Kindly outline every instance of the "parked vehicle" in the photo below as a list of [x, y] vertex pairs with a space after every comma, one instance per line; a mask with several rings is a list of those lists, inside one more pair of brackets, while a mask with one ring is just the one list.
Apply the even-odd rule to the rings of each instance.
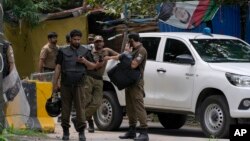
[[[196, 118], [200, 121], [203, 132], [208, 136], [223, 137], [228, 135], [230, 124], [235, 124], [250, 123], [250, 45], [240, 39], [234, 37], [222, 35], [197, 33], [175, 33], [167, 32], [165, 33], [140, 33], [141, 40], [148, 53], [148, 58], [144, 75], [146, 96], [144, 100], [146, 109], [148, 113], [154, 113], [158, 115], [160, 123], [167, 129], [180, 129], [185, 123], [187, 114], [195, 114]], [[119, 91], [110, 81], [106, 74], [104, 77], [104, 94], [103, 101], [94, 118], [97, 126], [100, 130], [114, 130], [119, 128], [125, 114], [125, 95], [124, 91]], [[112, 60], [108, 62], [106, 71], [113, 67], [116, 61]]]

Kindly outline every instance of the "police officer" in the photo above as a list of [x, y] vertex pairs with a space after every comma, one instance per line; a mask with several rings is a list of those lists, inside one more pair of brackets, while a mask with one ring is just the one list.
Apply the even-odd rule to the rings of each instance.
[[40, 54], [39, 67], [39, 72], [49, 72], [54, 71], [56, 63], [55, 65], [55, 62], [58, 51], [57, 40], [57, 33], [53, 32], [49, 32], [47, 37], [48, 39], [48, 43], [46, 45], [45, 44], [41, 50]]
[[57, 82], [61, 73], [61, 89], [62, 111], [62, 121], [61, 125], [63, 129], [63, 135], [62, 140], [69, 140], [69, 133], [70, 123], [69, 125], [70, 114], [72, 106], [73, 101], [75, 106], [76, 112], [76, 129], [79, 133], [79, 141], [85, 141], [86, 139], [84, 132], [85, 124], [85, 111], [86, 99], [84, 89], [84, 85], [86, 74], [86, 69], [94, 69], [98, 66], [98, 62], [97, 64], [92, 63], [87, 60], [89, 52], [86, 48], [80, 45], [80, 42], [82, 35], [81, 31], [75, 29], [70, 32], [70, 45], [60, 49], [57, 56], [55, 74], [53, 84], [53, 90], [58, 90]]
[[99, 62], [103, 64], [100, 67], [93, 70], [89, 70], [87, 71], [87, 75], [85, 89], [86, 94], [89, 102], [86, 107], [86, 120], [88, 121], [89, 125], [88, 131], [91, 133], [95, 132], [94, 131], [94, 126], [92, 117], [95, 112], [100, 105], [102, 101], [103, 93], [103, 82], [102, 77], [104, 73], [105, 67], [107, 63], [106, 59], [105, 61], [104, 58], [106, 56], [113, 56], [118, 55], [118, 53], [109, 48], [103, 48], [104, 46], [104, 41], [102, 36], [99, 35], [95, 36], [93, 41], [94, 45], [94, 47], [89, 49], [91, 49], [91, 56], [92, 62]]
[[[147, 114], [144, 106], [144, 102], [143, 98], [145, 97], [144, 88], [144, 82], [143, 77], [147, 56], [147, 52], [146, 50], [140, 42], [139, 40], [140, 38], [138, 33], [130, 33], [128, 36], [129, 42], [126, 44], [125, 51], [129, 51], [132, 56], [131, 68], [134, 69], [139, 69], [141, 74], [141, 77], [138, 82], [126, 88], [125, 89], [125, 96], [127, 113], [129, 121], [129, 129], [123, 136], [119, 136], [120, 139], [133, 139], [136, 141], [148, 141], [149, 139], [147, 131], [148, 126], [147, 123]], [[138, 137], [136, 137], [136, 133], [135, 129], [136, 127], [137, 119], [139, 120], [140, 124], [140, 133]], [[117, 56], [107, 57], [107, 59], [114, 59], [118, 60], [120, 59], [120, 55]]]

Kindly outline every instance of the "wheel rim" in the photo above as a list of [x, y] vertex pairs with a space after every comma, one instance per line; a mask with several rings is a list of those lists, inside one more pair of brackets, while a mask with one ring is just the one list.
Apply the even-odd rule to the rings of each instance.
[[205, 111], [205, 124], [208, 129], [211, 133], [216, 133], [222, 129], [223, 128], [224, 120], [224, 116], [223, 111], [219, 105], [215, 104], [212, 104], [208, 106]]
[[98, 121], [99, 121], [101, 125], [106, 126], [107, 126], [111, 123], [112, 119], [112, 106], [110, 102], [105, 98], [102, 101], [102, 103], [97, 111], [97, 115]]

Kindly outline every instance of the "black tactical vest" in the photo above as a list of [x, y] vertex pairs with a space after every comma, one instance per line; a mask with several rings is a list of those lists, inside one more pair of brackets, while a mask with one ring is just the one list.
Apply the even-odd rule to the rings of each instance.
[[61, 50], [63, 54], [63, 60], [61, 68], [62, 72], [62, 83], [65, 85], [80, 85], [84, 83], [84, 80], [86, 72], [86, 67], [84, 64], [76, 62], [76, 58], [80, 57], [86, 57], [88, 50], [82, 46], [81, 46], [77, 49], [73, 49], [72, 47], [68, 46], [66, 47], [61, 49]]

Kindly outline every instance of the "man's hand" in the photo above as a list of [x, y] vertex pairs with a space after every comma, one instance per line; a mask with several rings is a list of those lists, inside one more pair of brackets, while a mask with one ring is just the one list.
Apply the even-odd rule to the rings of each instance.
[[78, 57], [76, 60], [77, 62], [85, 64], [86, 62], [87, 61], [85, 57]]
[[124, 50], [124, 51], [131, 52], [132, 52], [132, 46], [131, 48], [129, 43], [126, 43]]

